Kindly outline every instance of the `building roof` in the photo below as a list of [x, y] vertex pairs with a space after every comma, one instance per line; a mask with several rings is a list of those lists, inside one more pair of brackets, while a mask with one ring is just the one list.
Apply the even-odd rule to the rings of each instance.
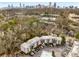
[[20, 45], [26, 48], [28, 48], [34, 43], [40, 39], [39, 37], [35, 37], [29, 40], [29, 41], [22, 44]]
[[21, 51], [24, 51], [26, 54], [28, 52], [27, 47], [28, 49], [32, 46], [36, 46], [37, 43], [35, 42], [38, 42], [38, 45], [41, 41], [42, 40], [50, 40], [51, 42], [51, 39], [55, 39], [61, 41], [62, 38], [60, 37], [54, 37], [50, 35], [48, 36], [36, 37], [33, 38], [26, 42], [22, 44], [21, 45]]

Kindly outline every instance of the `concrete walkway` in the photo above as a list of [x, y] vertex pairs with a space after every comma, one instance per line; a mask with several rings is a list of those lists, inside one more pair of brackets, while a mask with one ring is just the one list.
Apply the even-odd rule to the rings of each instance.
[[[58, 57], [62, 57], [61, 54], [64, 48], [65, 47], [46, 47], [42, 49], [34, 54], [35, 55], [31, 57], [41, 57], [42, 52], [44, 51], [51, 52], [51, 55], [53, 50], [55, 52], [55, 56]], [[32, 56], [28, 56], [26, 57], [30, 57]]]

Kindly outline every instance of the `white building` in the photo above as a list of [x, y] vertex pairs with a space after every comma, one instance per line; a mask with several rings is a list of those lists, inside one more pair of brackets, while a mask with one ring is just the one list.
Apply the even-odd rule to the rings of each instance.
[[4, 37], [4, 31], [0, 31], [0, 37]]
[[67, 56], [68, 57], [79, 57], [79, 42], [78, 41], [74, 41], [73, 47]]
[[30, 52], [31, 49], [29, 48], [33, 45], [35, 45], [36, 48], [36, 44], [35, 44], [38, 40], [39, 42], [39, 37], [35, 37], [35, 38], [29, 40], [29, 41], [22, 44], [21, 45], [21, 51], [25, 52], [26, 53]]
[[79, 15], [72, 13], [70, 13], [68, 17], [69, 19], [75, 22], [79, 22]]
[[40, 19], [46, 21], [55, 21], [57, 17], [61, 16], [60, 15], [56, 14], [47, 14], [47, 17], [45, 14], [41, 14], [41, 15]]
[[42, 43], [48, 43], [49, 40], [49, 43], [53, 43], [52, 40], [56, 40], [57, 41], [53, 44], [57, 45], [55, 44], [61, 44], [61, 42], [62, 38], [60, 37], [47, 36], [43, 36], [41, 37], [35, 37], [32, 39], [31, 39], [28, 41], [22, 44], [21, 43], [20, 49], [21, 47], [21, 51], [25, 52], [26, 54], [31, 51], [31, 47], [32, 45], [34, 49], [36, 47], [41, 44], [42, 44], [41, 41], [45, 41]]

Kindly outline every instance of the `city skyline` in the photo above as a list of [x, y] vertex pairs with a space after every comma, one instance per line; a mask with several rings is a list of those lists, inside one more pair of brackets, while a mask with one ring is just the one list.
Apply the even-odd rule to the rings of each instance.
[[[47, 6], [49, 5], [49, 2], [4, 2], [0, 2], [0, 8], [4, 8], [9, 6], [8, 5], [12, 6], [13, 4], [13, 7], [20, 7], [20, 3], [21, 3], [22, 7], [23, 5], [26, 6], [35, 6], [39, 4]], [[56, 2], [56, 6], [65, 7], [74, 6], [75, 7], [79, 7], [79, 3], [77, 2]], [[51, 2], [52, 7], [53, 6], [55, 2]]]

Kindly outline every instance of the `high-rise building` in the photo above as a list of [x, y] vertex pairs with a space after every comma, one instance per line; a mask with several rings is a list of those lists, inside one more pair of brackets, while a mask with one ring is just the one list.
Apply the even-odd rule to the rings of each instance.
[[10, 5], [8, 3], [8, 8], [10, 8]]
[[11, 8], [13, 8], [13, 4], [11, 4]]
[[51, 1], [50, 3], [49, 1], [49, 7], [53, 6], [52, 5]]
[[41, 8], [41, 4], [38, 4], [38, 8]]
[[23, 4], [23, 9], [25, 6], [25, 4]]
[[75, 10], [76, 9], [79, 7], [75, 6]]
[[20, 7], [22, 7], [21, 3], [20, 2]]
[[56, 3], [54, 3], [54, 8], [56, 8]]
[[70, 9], [73, 9], [75, 7], [73, 6], [69, 6]]
[[48, 13], [51, 14], [52, 12], [52, 2], [49, 2], [49, 6]]

